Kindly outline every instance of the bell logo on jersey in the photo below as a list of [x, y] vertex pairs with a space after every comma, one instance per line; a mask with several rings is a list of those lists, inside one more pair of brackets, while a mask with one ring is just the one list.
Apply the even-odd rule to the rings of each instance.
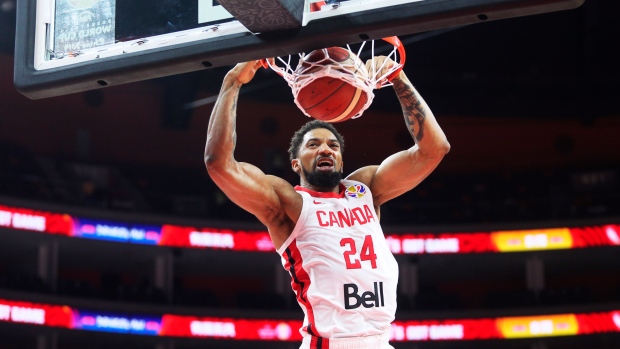
[[374, 294], [372, 291], [368, 291], [364, 292], [360, 295], [358, 293], [359, 289], [358, 285], [352, 283], [348, 284], [344, 284], [344, 297], [345, 309], [357, 309], [360, 305], [366, 308], [379, 307], [384, 307], [383, 282], [374, 282]]

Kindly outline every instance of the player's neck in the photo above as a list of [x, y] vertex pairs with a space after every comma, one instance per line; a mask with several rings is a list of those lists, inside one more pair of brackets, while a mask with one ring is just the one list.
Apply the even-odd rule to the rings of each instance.
[[328, 193], [330, 192], [338, 194], [340, 191], [340, 185], [337, 185], [333, 187], [321, 187], [315, 186], [303, 180], [301, 180], [300, 186], [304, 188], [312, 191], [324, 193]]

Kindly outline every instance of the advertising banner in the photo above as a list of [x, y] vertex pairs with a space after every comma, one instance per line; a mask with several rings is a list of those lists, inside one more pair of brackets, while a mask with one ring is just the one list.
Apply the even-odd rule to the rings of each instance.
[[65, 53], [112, 44], [115, 42], [115, 14], [116, 0], [56, 0], [56, 7], [54, 26], [54, 46], [53, 51], [56, 53]]

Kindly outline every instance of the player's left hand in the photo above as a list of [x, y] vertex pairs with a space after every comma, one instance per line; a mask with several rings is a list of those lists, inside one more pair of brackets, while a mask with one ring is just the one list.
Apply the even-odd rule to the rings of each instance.
[[390, 58], [386, 56], [377, 56], [367, 60], [366, 65], [367, 70], [370, 76], [374, 76], [378, 78], [381, 77], [383, 78], [378, 79], [376, 88], [379, 88], [382, 83], [387, 83], [387, 75], [391, 70], [394, 66], [398, 64]]

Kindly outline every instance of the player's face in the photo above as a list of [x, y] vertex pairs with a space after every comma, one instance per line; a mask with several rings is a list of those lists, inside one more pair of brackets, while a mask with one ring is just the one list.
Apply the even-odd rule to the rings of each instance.
[[343, 166], [340, 148], [340, 143], [330, 130], [319, 128], [310, 131], [306, 133], [298, 152], [298, 158], [294, 160], [293, 165], [295, 171], [299, 173], [310, 184], [319, 188], [332, 188], [337, 187], [342, 177]]

